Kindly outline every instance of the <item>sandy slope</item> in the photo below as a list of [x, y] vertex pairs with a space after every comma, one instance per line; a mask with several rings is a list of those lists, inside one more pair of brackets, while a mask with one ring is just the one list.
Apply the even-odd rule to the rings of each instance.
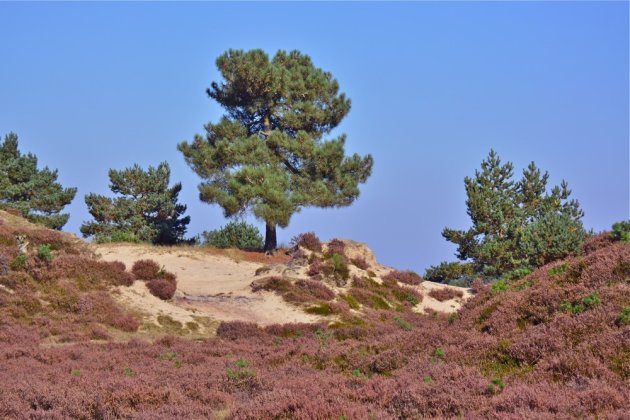
[[[237, 253], [234, 258], [213, 254], [201, 248], [185, 247], [158, 247], [130, 244], [94, 245], [95, 252], [107, 261], [120, 260], [130, 269], [134, 262], [140, 259], [153, 259], [170, 271], [176, 274], [178, 279], [178, 292], [171, 302], [164, 302], [150, 295], [142, 282], [136, 282], [132, 288], [119, 288], [119, 301], [145, 314], [148, 320], [156, 320], [159, 315], [167, 315], [183, 324], [197, 319], [201, 316], [211, 320], [213, 325], [222, 320], [242, 320], [267, 325], [275, 323], [300, 322], [316, 322], [319, 317], [305, 313], [300, 309], [283, 301], [279, 296], [269, 292], [252, 293], [250, 285], [256, 278], [255, 272], [265, 264], [239, 260]], [[424, 300], [414, 309], [418, 312], [433, 310], [447, 313], [456, 311], [470, 295], [466, 290], [464, 298], [440, 302], [427, 295], [431, 289], [450, 287], [430, 282], [424, 282], [416, 288], [424, 294]], [[362, 244], [352, 241], [347, 241], [346, 251], [350, 257], [362, 255], [370, 265], [370, 269], [379, 277], [389, 272], [391, 268], [379, 264], [370, 250]], [[307, 278], [304, 267], [288, 267], [283, 264], [269, 264], [269, 274], [286, 274], [293, 278]], [[352, 266], [352, 274], [363, 275], [360, 270]]]
[[285, 302], [273, 293], [252, 293], [250, 287], [251, 282], [256, 279], [254, 271], [264, 265], [245, 261], [237, 261], [228, 257], [209, 254], [202, 249], [179, 247], [154, 247], [143, 245], [118, 244], [95, 245], [95, 251], [108, 261], [116, 260], [121, 261], [130, 269], [134, 262], [140, 259], [152, 259], [163, 265], [165, 269], [176, 274], [178, 281], [178, 291], [172, 302], [162, 302], [150, 295], [142, 283], [138, 281], [130, 291], [121, 290], [126, 304], [145, 313], [151, 314], [156, 312], [156, 300], [161, 303], [159, 311], [168, 315], [168, 306], [172, 307], [172, 317], [179, 320], [182, 316], [182, 310], [191, 310], [188, 316], [203, 314], [217, 320], [244, 320], [266, 325], [276, 323], [317, 321], [318, 317], [312, 316]]

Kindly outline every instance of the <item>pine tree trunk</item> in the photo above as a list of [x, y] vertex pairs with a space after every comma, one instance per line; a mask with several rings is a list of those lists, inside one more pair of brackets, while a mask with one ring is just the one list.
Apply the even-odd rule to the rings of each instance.
[[267, 253], [272, 253], [276, 250], [277, 246], [276, 228], [276, 224], [266, 223], [266, 230], [264, 250]]

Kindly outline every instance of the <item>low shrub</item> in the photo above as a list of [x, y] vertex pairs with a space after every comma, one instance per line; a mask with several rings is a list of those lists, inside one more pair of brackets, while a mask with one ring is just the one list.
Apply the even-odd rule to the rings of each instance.
[[153, 279], [146, 282], [146, 285], [149, 290], [151, 294], [157, 297], [162, 300], [168, 300], [172, 298], [176, 292], [177, 284], [175, 280], [171, 280], [160, 278], [156, 279]]
[[43, 244], [38, 246], [37, 252], [37, 256], [42, 260], [50, 262], [53, 258], [51, 247], [49, 244]]
[[618, 316], [617, 319], [617, 323], [620, 325], [626, 325], [630, 324], [630, 306], [627, 306], [623, 307], [621, 312]]
[[314, 232], [305, 232], [307, 233], [302, 233], [292, 238], [290, 244], [293, 246], [299, 246], [305, 248], [314, 252], [322, 252], [322, 244], [318, 237], [316, 236]]
[[579, 314], [585, 311], [585, 310], [602, 304], [602, 302], [599, 293], [593, 292], [587, 296], [579, 303], [563, 302], [560, 306], [560, 310], [574, 314]]
[[219, 337], [231, 340], [236, 340], [240, 338], [250, 338], [260, 336], [262, 332], [255, 323], [251, 323], [240, 321], [224, 321], [218, 326], [216, 333]]
[[264, 291], [271, 291], [275, 292], [282, 293], [288, 292], [292, 288], [292, 284], [289, 280], [282, 277], [276, 276], [273, 276], [253, 281], [250, 286], [253, 292]]
[[368, 270], [370, 267], [364, 257], [355, 257], [350, 260], [353, 265], [362, 270]]
[[156, 262], [152, 260], [148, 259], [143, 259], [135, 262], [132, 267], [132, 272], [137, 279], [144, 280], [150, 280], [158, 278], [160, 273], [161, 269], [160, 265]]
[[393, 270], [387, 274], [383, 278], [383, 280], [394, 280], [403, 283], [411, 285], [419, 285], [423, 280], [421, 276], [414, 272], [410, 270], [406, 271]]
[[18, 254], [14, 259], [10, 265], [11, 270], [18, 271], [26, 269], [28, 258], [26, 254]]
[[326, 253], [329, 255], [337, 254], [345, 258], [345, 243], [342, 241], [338, 239], [333, 239], [327, 244], [327, 248]]
[[8, 261], [5, 255], [1, 254], [0, 255], [0, 276], [2, 276], [6, 274], [9, 270], [10, 266]]
[[343, 293], [338, 296], [347, 303], [351, 309], [355, 309], [356, 310], [360, 309], [360, 305], [358, 301], [350, 293], [344, 294]]
[[107, 234], [98, 234], [94, 236], [94, 242], [99, 243], [140, 243], [141, 241], [135, 233], [127, 231], [121, 230], [114, 230]]
[[81, 289], [98, 289], [113, 285], [131, 286], [135, 279], [134, 275], [125, 271], [125, 265], [117, 261], [113, 262], [101, 261], [90, 258], [77, 255], [61, 255], [52, 261], [52, 268], [39, 273], [40, 280], [51, 280], [63, 278], [75, 280]]
[[321, 260], [316, 258], [317, 259], [313, 259], [308, 268], [307, 273], [308, 276], [313, 277], [319, 276], [322, 272], [322, 265]]
[[316, 299], [327, 301], [334, 299], [335, 293], [329, 288], [322, 283], [317, 281], [309, 280], [299, 280], [295, 283], [295, 287], [302, 290], [306, 292], [312, 296]]
[[406, 331], [410, 331], [413, 329], [413, 325], [408, 322], [405, 320], [397, 316], [393, 318], [393, 319], [396, 325], [397, 325], [402, 329]]
[[444, 287], [444, 288], [435, 289], [431, 290], [428, 294], [433, 298], [441, 302], [442, 302], [456, 298], [460, 298], [464, 296], [462, 291], [451, 288]]
[[231, 222], [217, 230], [209, 231], [205, 231], [201, 234], [203, 238], [203, 245], [219, 248], [236, 248], [244, 250], [261, 250], [264, 246], [263, 238], [258, 228], [245, 222]]
[[333, 314], [334, 313], [333, 309], [330, 304], [326, 303], [317, 303], [317, 304], [310, 306], [305, 309], [305, 313], [306, 312], [310, 314], [314, 314], [324, 316], [328, 316]]

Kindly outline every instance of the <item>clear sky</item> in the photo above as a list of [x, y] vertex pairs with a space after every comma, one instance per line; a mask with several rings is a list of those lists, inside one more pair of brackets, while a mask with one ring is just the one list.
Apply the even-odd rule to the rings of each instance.
[[375, 160], [373, 175], [363, 187], [361, 196], [351, 207], [330, 210], [306, 209], [293, 217], [290, 227], [278, 232], [279, 242], [287, 243], [296, 232], [315, 231], [322, 239], [349, 238], [368, 243], [383, 263], [423, 272], [427, 266], [454, 259], [454, 246], [440, 237], [443, 227], [469, 228], [463, 182], [494, 147], [504, 161], [513, 161], [518, 175], [531, 160], [550, 172], [552, 185], [566, 179], [585, 212], [585, 227], [599, 231], [629, 216], [629, 11], [627, 2], [567, 2], [243, 3], [0, 3], [0, 135], [13, 131], [19, 135], [21, 151], [35, 153], [42, 164], [59, 170], [61, 184], [79, 187], [66, 229], [74, 233], [89, 216], [83, 198], [89, 191], [109, 195], [107, 169], [121, 169], [137, 163], [145, 167], [167, 160], [172, 168], [172, 181], [184, 184], [180, 197], [192, 218], [189, 234], [217, 228], [226, 222], [219, 207], [199, 202], [197, 187], [200, 180], [186, 165], [175, 144], [203, 131], [203, 124], [218, 120], [222, 111], [204, 92], [219, 76], [213, 61], [225, 50], [262, 48], [272, 55], [279, 49], [297, 49], [311, 56], [316, 66], [332, 73], [352, 102], [352, 110], [334, 133], [347, 133], [347, 152], [371, 153]]

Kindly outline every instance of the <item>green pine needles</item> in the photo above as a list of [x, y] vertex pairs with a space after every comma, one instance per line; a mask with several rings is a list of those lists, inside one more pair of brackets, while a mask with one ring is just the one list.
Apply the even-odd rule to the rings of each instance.
[[155, 168], [151, 166], [145, 171], [138, 165], [118, 171], [109, 169], [110, 190], [119, 196], [114, 199], [92, 193], [85, 196], [85, 201], [94, 220], [83, 223], [80, 229], [84, 237], [94, 236], [97, 242], [150, 242], [156, 244], [174, 244], [182, 241], [191, 217], [182, 217], [187, 207], [176, 202], [182, 185], [178, 183], [169, 188], [170, 168], [166, 162], [162, 162]]
[[583, 213], [577, 201], [569, 198], [571, 193], [565, 181], [547, 192], [548, 172], [542, 173], [533, 162], [524, 170], [522, 180], [513, 181], [513, 165], [509, 162], [503, 165], [496, 152], [492, 150], [473, 178], [465, 177], [468, 213], [472, 220], [472, 227], [467, 231], [445, 228], [442, 234], [447, 240], [456, 244], [458, 259], [472, 261], [476, 273], [491, 277], [506, 276], [510, 279], [510, 274], [527, 273], [529, 268], [541, 266], [555, 260], [579, 253], [585, 234], [581, 220]]
[[346, 156], [344, 151], [345, 135], [324, 141], [324, 136], [337, 126], [350, 110], [350, 101], [339, 89], [338, 83], [331, 74], [315, 67], [308, 56], [296, 51], [278, 51], [271, 60], [263, 50], [229, 50], [217, 59], [216, 64], [224, 79], [222, 83], [213, 82], [207, 93], [225, 109], [226, 113], [218, 123], [207, 123], [205, 136], [196, 135], [191, 143], [182, 142], [178, 146], [188, 164], [204, 180], [199, 186], [200, 200], [221, 205], [226, 217], [233, 217], [249, 211], [266, 223], [265, 251], [272, 251], [277, 247], [276, 226], [286, 227], [294, 213], [307, 206], [329, 207], [348, 206], [359, 196], [358, 184], [366, 182], [371, 173], [373, 162], [371, 155], [362, 157], [357, 154]]
[[37, 169], [37, 157], [30, 153], [23, 155], [18, 149], [18, 136], [14, 133], [9, 133], [0, 144], [0, 204], [20, 211], [24, 217], [36, 223], [42, 224], [49, 228], [59, 230], [68, 222], [69, 215], [60, 212], [73, 200], [77, 192], [77, 188], [63, 188], [61, 184], [57, 182], [58, 172], [47, 167]]

